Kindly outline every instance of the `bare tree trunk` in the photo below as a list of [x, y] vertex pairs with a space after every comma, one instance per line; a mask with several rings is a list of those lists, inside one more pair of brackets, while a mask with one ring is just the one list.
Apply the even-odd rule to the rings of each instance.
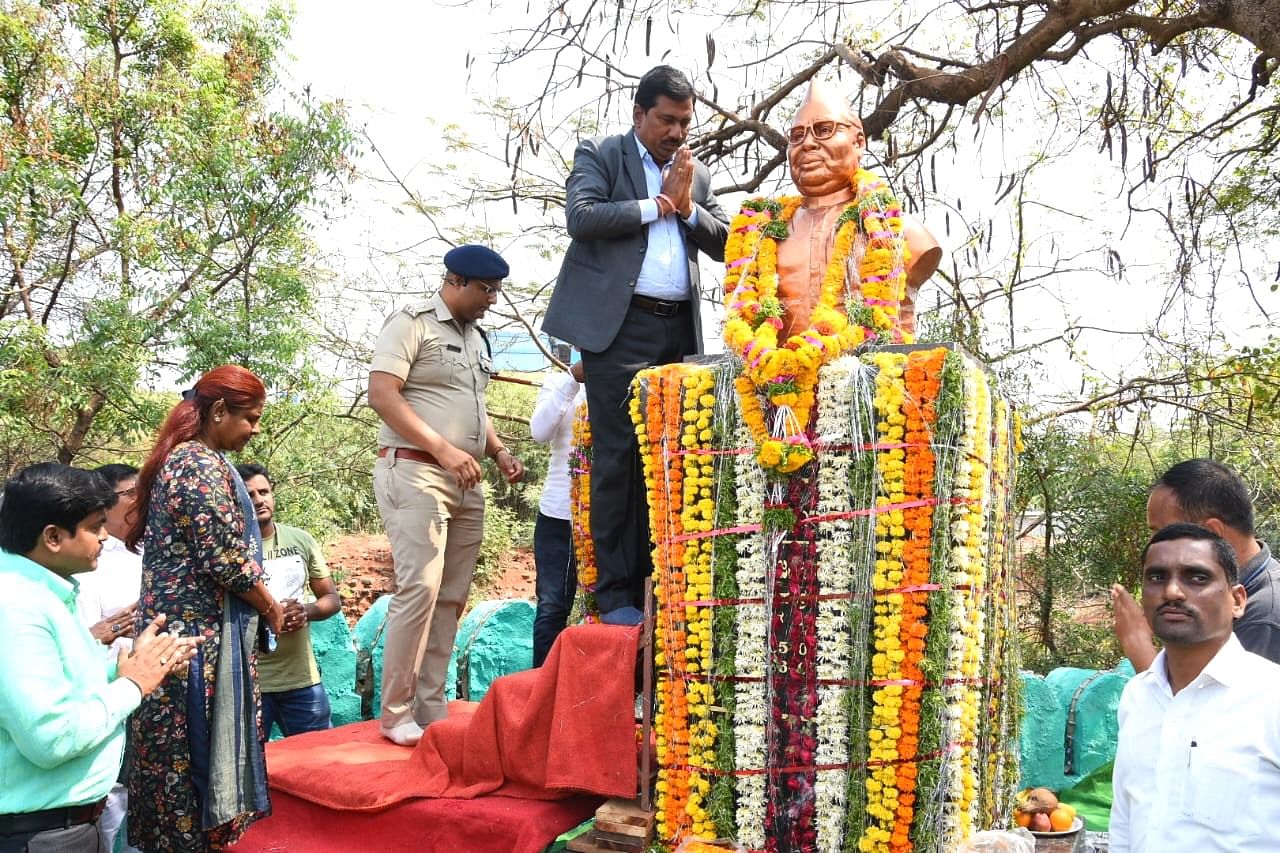
[[1054, 513], [1053, 496], [1042, 472], [1037, 472], [1045, 504], [1044, 509], [1045, 513], [1044, 522], [1045, 527], [1043, 577], [1043, 588], [1040, 596], [1038, 617], [1041, 642], [1052, 658], [1056, 659], [1058, 654], [1053, 631], [1054, 582], [1051, 568], [1053, 548]]
[[79, 453], [95, 418], [102, 408], [106, 401], [106, 395], [101, 391], [95, 390], [87, 404], [81, 409], [71, 430], [63, 440], [57, 454], [57, 462], [69, 465]]

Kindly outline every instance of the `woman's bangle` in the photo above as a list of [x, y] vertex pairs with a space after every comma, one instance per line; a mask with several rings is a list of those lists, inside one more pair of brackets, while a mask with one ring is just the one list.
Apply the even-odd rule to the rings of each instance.
[[496, 460], [499, 455], [504, 452], [510, 453], [509, 449], [504, 446], [497, 448], [493, 453], [491, 457]]

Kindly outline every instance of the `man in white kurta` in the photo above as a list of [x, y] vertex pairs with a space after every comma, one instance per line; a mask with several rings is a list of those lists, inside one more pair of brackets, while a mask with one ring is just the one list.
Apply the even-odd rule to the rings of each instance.
[[1231, 631], [1233, 620], [1243, 613], [1246, 598], [1231, 548], [1210, 531], [1197, 525], [1173, 524], [1156, 533], [1144, 554], [1142, 599], [1145, 616], [1164, 645], [1150, 668], [1134, 677], [1125, 688], [1119, 708], [1119, 740], [1113, 779], [1114, 794], [1110, 822], [1110, 850], [1114, 853], [1165, 853], [1175, 851], [1239, 853], [1280, 850], [1276, 827], [1280, 818], [1280, 666], [1244, 649]]

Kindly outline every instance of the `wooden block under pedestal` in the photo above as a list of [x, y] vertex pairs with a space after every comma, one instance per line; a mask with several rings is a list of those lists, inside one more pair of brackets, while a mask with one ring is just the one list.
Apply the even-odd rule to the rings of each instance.
[[643, 853], [648, 844], [648, 839], [638, 836], [625, 835], [603, 831], [597, 828], [589, 834], [593, 843], [604, 850], [617, 851], [624, 853]]
[[593, 830], [569, 842], [566, 848], [574, 853], [604, 853], [608, 851], [621, 851], [625, 853], [643, 853], [653, 835], [655, 820], [655, 812], [642, 810], [636, 800], [611, 799], [598, 809], [596, 815], [596, 825]]
[[656, 813], [652, 810], [644, 811], [637, 801], [614, 798], [599, 807], [596, 813], [596, 827], [607, 832], [631, 836], [648, 838], [652, 834]]

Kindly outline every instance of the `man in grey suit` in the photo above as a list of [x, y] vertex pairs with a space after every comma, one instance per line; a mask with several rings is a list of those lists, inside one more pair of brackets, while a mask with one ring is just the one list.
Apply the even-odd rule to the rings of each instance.
[[611, 624], [638, 624], [642, 617], [644, 579], [652, 572], [644, 479], [626, 400], [634, 374], [649, 366], [677, 362], [702, 349], [699, 303], [698, 252], [722, 262], [729, 221], [711, 192], [709, 170], [685, 146], [694, 109], [694, 90], [685, 75], [670, 66], [657, 66], [644, 75], [636, 88], [632, 130], [625, 134], [582, 141], [577, 148], [567, 187], [567, 225], [571, 240], [542, 326], [543, 332], [574, 344], [581, 350], [593, 444], [591, 524], [598, 570], [596, 597], [603, 622]]

